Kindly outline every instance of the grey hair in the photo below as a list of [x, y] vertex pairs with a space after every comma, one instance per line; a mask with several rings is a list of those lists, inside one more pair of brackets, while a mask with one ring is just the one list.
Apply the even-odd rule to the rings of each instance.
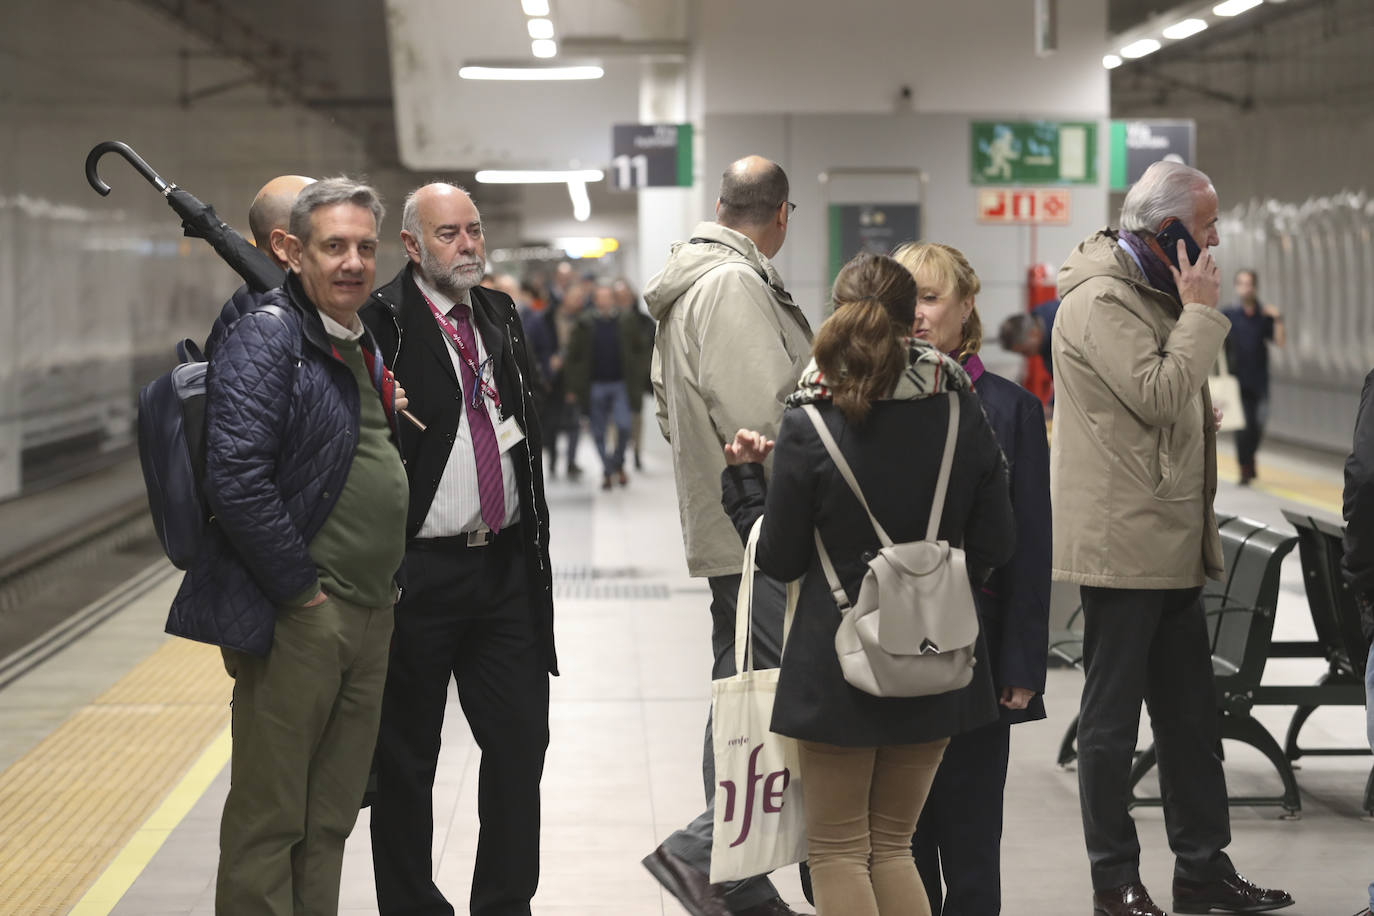
[[1194, 195], [1198, 190], [1212, 187], [1211, 179], [1203, 172], [1178, 162], [1161, 160], [1148, 167], [1142, 176], [1127, 192], [1120, 215], [1120, 228], [1125, 231], [1144, 233], [1157, 233], [1165, 219], [1172, 217], [1185, 221], [1191, 218], [1195, 206]]
[[409, 233], [418, 239], [421, 235], [421, 229], [418, 211], [417, 196], [420, 191], [427, 187], [437, 184], [447, 185], [463, 193], [472, 199], [471, 193], [464, 187], [455, 183], [446, 181], [435, 181], [422, 186], [411, 191], [406, 197], [403, 204], [401, 229]]
[[385, 210], [378, 193], [370, 185], [342, 176], [317, 181], [304, 188], [297, 197], [291, 209], [289, 223], [289, 232], [305, 243], [309, 242], [313, 229], [312, 214], [319, 209], [340, 204], [352, 204], [369, 210], [372, 214], [379, 234]]

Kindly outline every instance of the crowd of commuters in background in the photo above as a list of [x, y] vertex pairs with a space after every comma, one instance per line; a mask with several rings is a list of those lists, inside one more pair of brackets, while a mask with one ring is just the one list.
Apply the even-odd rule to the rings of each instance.
[[[947, 244], [910, 241], [888, 255], [859, 254], [838, 273], [827, 319], [815, 332], [774, 265], [795, 211], [782, 167], [752, 155], [725, 170], [713, 219], [700, 223], [645, 288], [646, 313], [627, 280], [580, 275], [569, 262], [522, 278], [488, 273], [480, 214], [465, 190], [441, 181], [411, 192], [400, 215], [406, 267], [374, 290], [382, 204], [370, 187], [345, 179], [278, 178], [253, 205], [259, 244], [288, 271], [285, 285], [265, 294], [235, 293], [214, 329], [207, 386], [206, 493], [219, 525], [177, 594], [169, 630], [221, 645], [234, 685], [232, 782], [222, 822], [217, 912], [327, 913], [336, 910], [343, 846], [361, 804], [369, 804], [378, 904], [382, 914], [455, 912], [432, 877], [432, 791], [450, 680], [480, 749], [478, 841], [469, 912], [528, 915], [539, 877], [540, 784], [549, 736], [549, 676], [557, 674], [545, 473], [578, 478], [577, 446], [586, 419], [607, 491], [628, 485], [627, 461], [640, 467], [643, 402], [652, 393], [659, 432], [670, 441], [687, 570], [708, 582], [713, 680], [734, 675], [737, 598], [752, 580], [752, 661], [780, 670], [771, 730], [799, 743], [808, 851], [801, 882], [822, 916], [993, 916], [1002, 910], [1000, 847], [1011, 725], [1043, 717], [1051, 578], [1080, 586], [1086, 679], [1077, 731], [1080, 799], [1095, 915], [1164, 916], [1142, 884], [1129, 778], [1143, 700], [1156, 734], [1176, 912], [1262, 912], [1291, 905], [1291, 896], [1245, 880], [1228, 859], [1229, 820], [1201, 586], [1223, 572], [1215, 512], [1217, 426], [1206, 378], [1228, 338], [1245, 401], [1249, 477], [1267, 399], [1266, 341], [1283, 345], [1282, 317], [1259, 303], [1253, 271], [1236, 276], [1237, 306], [1219, 309], [1217, 194], [1205, 174], [1177, 163], [1156, 163], [1126, 196], [1119, 227], [1093, 234], [1066, 257], [1055, 302], [1000, 327], [1003, 347], [1044, 358], [1057, 383], [1052, 445], [1041, 400], [982, 364], [981, 283], [970, 257]], [[889, 534], [892, 541], [934, 540], [962, 550], [979, 627], [967, 682], [920, 696], [859, 689], [835, 652], [841, 605], [853, 603]], [[707, 720], [703, 760], [706, 808], [642, 860], [649, 873], [693, 916], [792, 914], [766, 874], [711, 884], [715, 792], [712, 722]], [[1367, 601], [1371, 421], [1363, 416], [1350, 466], [1351, 568]], [[1199, 245], [1196, 258], [1162, 249], [1156, 234], [1178, 222]], [[797, 580], [796, 616], [783, 651], [787, 582]], [[745, 540], [760, 519], [756, 570], [742, 568]]]
[[626, 277], [605, 278], [593, 271], [577, 272], [570, 261], [561, 261], [550, 271], [526, 270], [520, 280], [510, 273], [487, 274], [482, 285], [505, 292], [515, 303], [539, 372], [535, 390], [548, 458], [548, 474], [558, 476], [560, 439], [564, 455], [562, 473], [576, 481], [584, 472], [577, 462], [577, 450], [585, 424], [601, 462], [601, 487], [607, 490], [630, 483], [625, 461], [632, 460], [635, 470], [643, 470], [643, 404], [650, 393], [649, 368], [656, 327]]

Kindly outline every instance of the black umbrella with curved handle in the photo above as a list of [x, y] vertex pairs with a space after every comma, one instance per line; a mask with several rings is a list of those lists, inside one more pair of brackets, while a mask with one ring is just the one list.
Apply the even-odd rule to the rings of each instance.
[[246, 281], [254, 291], [263, 292], [281, 285], [285, 274], [268, 256], [220, 219], [213, 209], [173, 183], [166, 182], [140, 155], [124, 142], [109, 140], [97, 144], [88, 154], [85, 164], [86, 177], [94, 190], [102, 196], [108, 196], [112, 188], [99, 176], [97, 165], [102, 156], [112, 152], [121, 156], [162, 194], [172, 208], [182, 220], [185, 236], [206, 240], [227, 264]]

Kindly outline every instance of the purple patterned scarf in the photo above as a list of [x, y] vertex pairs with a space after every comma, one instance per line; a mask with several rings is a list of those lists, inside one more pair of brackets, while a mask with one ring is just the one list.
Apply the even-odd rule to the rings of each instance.
[[1141, 267], [1150, 285], [1155, 289], [1168, 295], [1182, 306], [1181, 298], [1168, 263], [1155, 254], [1142, 236], [1137, 233], [1123, 230], [1119, 234], [1119, 240], [1134, 256]]

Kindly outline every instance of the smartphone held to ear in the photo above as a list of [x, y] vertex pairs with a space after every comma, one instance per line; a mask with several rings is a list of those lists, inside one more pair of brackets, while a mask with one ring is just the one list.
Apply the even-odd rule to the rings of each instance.
[[1155, 237], [1165, 256], [1176, 269], [1183, 269], [1178, 260], [1178, 243], [1181, 239], [1185, 244], [1187, 258], [1189, 264], [1196, 264], [1201, 254], [1201, 250], [1180, 219], [1171, 217], [1165, 222], [1160, 231]]

